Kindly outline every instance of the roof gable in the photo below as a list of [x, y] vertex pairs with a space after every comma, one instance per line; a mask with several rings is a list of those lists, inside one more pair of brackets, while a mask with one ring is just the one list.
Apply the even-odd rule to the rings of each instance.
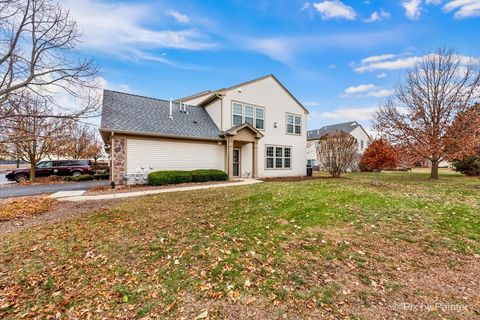
[[237, 84], [232, 86], [211, 91], [206, 91], [193, 95], [183, 98], [175, 100], [178, 101], [182, 101], [195, 98], [204, 96], [204, 99], [197, 105], [203, 106], [207, 105], [217, 99], [221, 97], [225, 92], [233, 90], [243, 86], [246, 86], [250, 84], [270, 78], [274, 80], [279, 87], [293, 99], [295, 103], [299, 106], [308, 114], [309, 112], [283, 84], [272, 74], [269, 74], [249, 81]]
[[319, 129], [311, 130], [307, 131], [307, 140], [316, 140], [326, 134], [338, 132], [342, 131], [345, 132], [350, 133], [355, 129], [360, 126], [361, 127], [356, 121], [350, 121], [352, 122], [348, 122], [330, 125], [322, 127]]
[[243, 124], [235, 126], [229, 129], [222, 132], [222, 136], [235, 135], [239, 132], [243, 130], [248, 130], [252, 132], [257, 138], [262, 138], [264, 135], [257, 129], [248, 123], [243, 123]]

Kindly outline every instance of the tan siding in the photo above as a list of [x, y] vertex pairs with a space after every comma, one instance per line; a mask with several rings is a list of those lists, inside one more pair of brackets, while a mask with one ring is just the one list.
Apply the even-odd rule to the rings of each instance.
[[138, 169], [144, 168], [148, 169], [151, 167], [150, 171], [165, 170], [183, 170], [206, 169], [217, 169], [224, 170], [224, 146], [220, 145], [216, 142], [190, 141], [184, 141], [176, 139], [152, 139], [128, 138], [127, 158], [128, 168], [127, 174], [135, 174]]
[[222, 128], [221, 117], [221, 106], [222, 102], [219, 98], [209, 105], [205, 107], [205, 109], [214, 122], [220, 130], [225, 130]]

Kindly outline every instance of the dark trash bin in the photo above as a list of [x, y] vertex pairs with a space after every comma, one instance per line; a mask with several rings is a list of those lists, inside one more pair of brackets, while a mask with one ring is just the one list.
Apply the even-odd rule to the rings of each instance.
[[310, 166], [307, 166], [307, 176], [312, 176], [313, 170], [314, 169]]

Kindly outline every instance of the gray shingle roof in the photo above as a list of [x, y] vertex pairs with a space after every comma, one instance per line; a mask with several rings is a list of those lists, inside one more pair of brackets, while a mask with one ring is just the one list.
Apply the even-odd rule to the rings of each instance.
[[179, 136], [198, 138], [217, 139], [221, 140], [220, 135], [221, 132], [203, 107], [191, 106], [186, 107], [187, 113], [181, 112], [179, 103], [173, 103], [173, 119], [169, 119], [169, 107], [170, 101], [151, 98], [108, 90], [104, 90], [101, 123], [101, 129], [107, 131], [125, 131], [135, 133], [140, 133]]
[[333, 133], [341, 131], [349, 133], [359, 126], [361, 126], [355, 121], [351, 121], [353, 122], [348, 122], [331, 125], [322, 127], [320, 129], [312, 130], [307, 131], [307, 140], [316, 140], [320, 138], [322, 136], [328, 133]]

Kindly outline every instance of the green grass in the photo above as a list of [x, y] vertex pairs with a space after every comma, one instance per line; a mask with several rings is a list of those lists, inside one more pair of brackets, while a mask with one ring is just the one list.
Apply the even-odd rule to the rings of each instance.
[[[281, 306], [307, 316], [314, 316], [313, 310], [321, 310], [339, 317], [337, 305], [341, 300], [343, 307], [361, 305], [366, 309], [380, 299], [394, 299], [395, 295], [417, 297], [416, 291], [403, 283], [395, 273], [398, 268], [418, 271], [439, 259], [439, 254], [452, 266], [459, 269], [458, 255], [468, 258], [480, 253], [480, 181], [444, 172], [439, 181], [430, 181], [426, 172], [394, 172], [377, 175], [369, 173], [351, 173], [340, 179], [323, 179], [298, 182], [271, 182], [250, 186], [158, 195], [130, 200], [103, 212], [51, 226], [42, 227], [0, 237], [0, 318], [55, 316], [58, 312], [83, 318], [90, 312], [94, 318], [159, 316], [175, 318], [181, 316], [194, 317], [209, 305], [213, 314], [221, 318], [233, 312], [228, 305], [247, 305], [255, 310], [276, 310]], [[400, 258], [393, 250], [401, 249], [414, 251], [415, 259]], [[350, 310], [351, 315], [359, 310]]]

